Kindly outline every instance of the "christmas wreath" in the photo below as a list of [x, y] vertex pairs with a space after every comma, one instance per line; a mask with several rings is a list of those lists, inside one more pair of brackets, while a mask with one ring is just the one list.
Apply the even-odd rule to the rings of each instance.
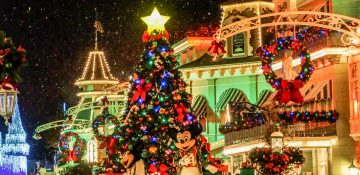
[[[309, 79], [314, 70], [313, 66], [311, 64], [310, 54], [307, 48], [304, 46], [296, 39], [292, 36], [284, 37], [278, 38], [277, 42], [273, 42], [267, 46], [263, 46], [258, 49], [258, 55], [260, 55], [262, 59], [262, 70], [267, 82], [274, 88], [279, 91], [276, 96], [276, 100], [284, 104], [288, 103], [290, 101], [297, 103], [303, 102], [303, 97], [299, 90]], [[271, 66], [273, 61], [279, 53], [286, 50], [290, 50], [298, 54], [301, 60], [301, 70], [297, 77], [293, 80], [289, 81], [277, 76]]]
[[[115, 126], [113, 128], [115, 129], [120, 123], [116, 116], [110, 114], [106, 112], [107, 113], [103, 113], [96, 117], [92, 124], [93, 131], [95, 135], [95, 137], [99, 140], [104, 140], [107, 136], [100, 133], [99, 128], [100, 125], [104, 125], [108, 122], [113, 122], [111, 123]], [[110, 135], [112, 135], [111, 133]]]
[[339, 113], [335, 111], [331, 110], [332, 111], [314, 111], [316, 112], [308, 111], [302, 111], [304, 112], [297, 111], [293, 111], [279, 112], [278, 115], [279, 119], [283, 122], [284, 125], [292, 125], [298, 122], [305, 122], [303, 123], [312, 122], [327, 122], [331, 124], [336, 122], [339, 116]]
[[[16, 83], [18, 83], [22, 81], [22, 80], [19, 74], [21, 68], [25, 66], [27, 63], [26, 57], [26, 53], [25, 49], [20, 46], [16, 48], [11, 39], [6, 37], [4, 32], [0, 31], [0, 80], [1, 88], [9, 90], [10, 89], [17, 89], [17, 87]], [[10, 83], [12, 87], [9, 86]]]
[[106, 129], [119, 129], [120, 122], [117, 118], [117, 117], [108, 113], [106, 108], [105, 112], [96, 117], [96, 118], [93, 122], [93, 131], [95, 135], [96, 138], [101, 141], [101, 143], [100, 147], [102, 148], [106, 148], [106, 153], [110, 156], [108, 157], [113, 157], [115, 154], [115, 146], [118, 142], [118, 139], [116, 139], [115, 132], [117, 133], [115, 130], [114, 133], [108, 133], [104, 134], [100, 133], [99, 129], [99, 126], [103, 125], [105, 129], [107, 121], [112, 123], [112, 126], [111, 126]]
[[270, 148], [266, 147], [264, 148], [254, 148], [250, 151], [249, 155], [249, 159], [254, 165], [251, 167], [256, 167], [256, 170], [260, 172], [262, 174], [266, 174], [268, 175], [275, 174], [279, 175], [284, 173], [290, 170], [291, 165], [295, 165], [300, 166], [304, 163], [305, 159], [302, 152], [299, 148], [288, 147], [284, 147], [281, 152], [273, 152]]
[[62, 134], [61, 135], [59, 141], [59, 148], [61, 152], [59, 159], [60, 164], [62, 164], [70, 162], [78, 162], [81, 158], [83, 154], [84, 150], [85, 152], [84, 146], [86, 146], [85, 142], [77, 133], [71, 132], [67, 132]]

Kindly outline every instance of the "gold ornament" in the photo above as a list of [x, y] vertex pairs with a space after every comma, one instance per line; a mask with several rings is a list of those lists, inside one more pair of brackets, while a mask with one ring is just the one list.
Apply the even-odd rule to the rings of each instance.
[[160, 114], [163, 114], [167, 111], [163, 108], [161, 108], [159, 111]]
[[156, 154], [158, 150], [158, 147], [156, 146], [150, 146], [148, 150], [150, 154]]
[[175, 94], [177, 95], [174, 95], [173, 99], [176, 100], [181, 100], [181, 95], [179, 94]]

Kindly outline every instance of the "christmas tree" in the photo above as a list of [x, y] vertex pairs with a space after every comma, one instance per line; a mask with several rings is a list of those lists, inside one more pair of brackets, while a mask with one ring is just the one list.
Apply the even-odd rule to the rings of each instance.
[[[192, 96], [186, 92], [186, 83], [182, 78], [182, 73], [177, 69], [178, 63], [169, 44], [169, 35], [164, 26], [169, 19], [169, 16], [161, 16], [155, 7], [150, 16], [141, 18], [148, 25], [148, 29], [143, 34], [144, 51], [140, 58], [140, 62], [134, 69], [134, 73], [132, 77], [130, 90], [128, 96], [127, 107], [123, 116], [123, 123], [118, 129], [117, 137], [119, 137], [119, 144], [117, 144], [117, 149], [121, 155], [128, 151], [135, 153], [144, 161], [146, 171], [150, 174], [175, 174], [177, 170], [174, 162], [175, 154], [177, 150], [174, 137], [170, 137], [173, 130], [181, 132], [195, 125], [200, 126], [191, 109], [191, 100]], [[115, 157], [114, 161], [119, 162], [118, 156]]]
[[27, 175], [27, 157], [26, 157], [29, 153], [29, 146], [26, 142], [26, 134], [24, 130], [22, 125], [20, 113], [17, 101], [15, 107], [13, 116], [12, 121], [9, 125], [8, 133], [5, 138], [5, 143], [2, 148], [3, 154], [3, 164], [1, 168], [2, 173], [13, 175]]

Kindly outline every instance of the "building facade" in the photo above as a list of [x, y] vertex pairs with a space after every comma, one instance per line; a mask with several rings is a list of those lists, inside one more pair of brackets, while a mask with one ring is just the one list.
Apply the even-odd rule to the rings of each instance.
[[[334, 32], [330, 35], [313, 41], [303, 43], [310, 49], [312, 64], [316, 68], [310, 80], [301, 90], [305, 102], [300, 104], [289, 103], [284, 107], [278, 107], [274, 101], [275, 91], [266, 81], [261, 70], [261, 58], [255, 54], [255, 49], [280, 35], [294, 35], [294, 31], [285, 29], [281, 32], [273, 32], [283, 26], [270, 26], [268, 27], [250, 29], [240, 33], [224, 38], [226, 54], [220, 59], [215, 59], [206, 53], [207, 49], [212, 41], [212, 37], [188, 37], [173, 46], [178, 60], [181, 64], [181, 69], [188, 84], [188, 91], [193, 94], [193, 108], [198, 115], [207, 117], [203, 124], [205, 129], [204, 134], [212, 144], [212, 152], [217, 153], [223, 153], [229, 156], [230, 171], [235, 174], [240, 171], [242, 162], [246, 161], [248, 152], [255, 147], [261, 147], [266, 145], [265, 140], [268, 134], [268, 126], [260, 126], [228, 133], [223, 136], [219, 131], [219, 125], [229, 123], [234, 120], [226, 109], [229, 102], [249, 102], [265, 108], [276, 106], [275, 111], [331, 111], [336, 110], [340, 116], [336, 123], [320, 122], [301, 123], [281, 129], [285, 136], [285, 145], [299, 147], [303, 150], [306, 160], [301, 170], [301, 174], [326, 175], [338, 175], [349, 174], [348, 168], [353, 160], [356, 166], [360, 166], [359, 139], [360, 132], [359, 125], [360, 119], [358, 115], [359, 101], [358, 91], [360, 58], [356, 47], [349, 48], [341, 43], [341, 34]], [[258, 20], [258, 23], [267, 23], [278, 19], [271, 18], [271, 14], [289, 11], [317, 11], [327, 13], [336, 13], [357, 18], [360, 10], [356, 8], [349, 10], [343, 10], [338, 4], [343, 3], [357, 7], [360, 1], [295, 0], [283, 0], [265, 1], [246, 0], [230, 2], [222, 5], [223, 14], [221, 20], [221, 28], [250, 18]], [[281, 63], [276, 63], [272, 66], [281, 77]], [[294, 71], [299, 71], [300, 67], [296, 57], [292, 63]], [[292, 15], [293, 19], [307, 19], [307, 15]], [[257, 16], [269, 14], [269, 18], [256, 18]], [[307, 27], [302, 26], [297, 29], [302, 30]]]

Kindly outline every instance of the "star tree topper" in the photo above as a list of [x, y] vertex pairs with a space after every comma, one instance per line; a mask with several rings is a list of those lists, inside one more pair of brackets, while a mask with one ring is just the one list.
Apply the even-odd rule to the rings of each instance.
[[164, 16], [160, 15], [160, 14], [156, 7], [155, 7], [152, 12], [150, 16], [143, 17], [141, 18], [147, 25], [148, 26], [147, 31], [150, 33], [154, 31], [155, 30], [159, 32], [160, 34], [163, 31], [165, 31], [165, 23], [171, 18], [168, 16]]

